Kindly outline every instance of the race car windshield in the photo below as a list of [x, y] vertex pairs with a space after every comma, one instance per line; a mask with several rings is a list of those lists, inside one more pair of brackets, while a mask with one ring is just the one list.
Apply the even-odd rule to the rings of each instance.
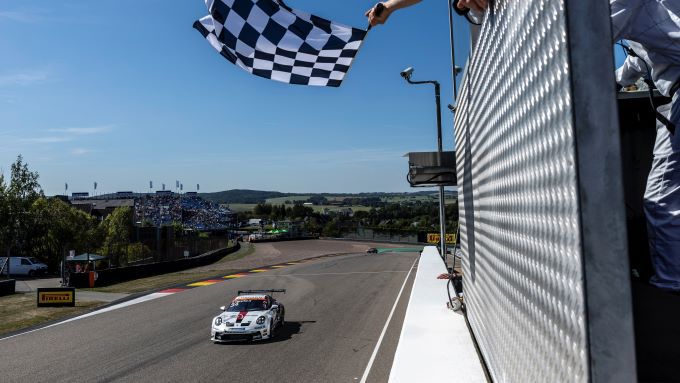
[[266, 310], [265, 301], [261, 300], [239, 300], [231, 303], [231, 304], [226, 311], [230, 312], [253, 311]]

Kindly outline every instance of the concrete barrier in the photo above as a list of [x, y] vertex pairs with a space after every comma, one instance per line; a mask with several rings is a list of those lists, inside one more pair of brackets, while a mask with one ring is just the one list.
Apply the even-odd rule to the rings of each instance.
[[401, 334], [389, 378], [389, 383], [412, 382], [434, 382], [449, 379], [453, 381], [486, 383], [486, 377], [463, 314], [449, 310], [446, 305], [448, 300], [447, 289], [447, 280], [436, 279], [438, 275], [447, 271], [436, 247], [427, 245], [422, 252], [403, 324]]
[[276, 242], [296, 241], [307, 240], [312, 240], [319, 239], [319, 237], [317, 236], [308, 236], [310, 237], [306, 237], [286, 238], [288, 237], [280, 238], [256, 239], [254, 239], [247, 242], [255, 243]]
[[[198, 256], [173, 261], [159, 262], [147, 264], [115, 268], [98, 270], [95, 285], [97, 287], [105, 286], [126, 281], [180, 271], [213, 263], [225, 256], [239, 250], [241, 245], [237, 243], [236, 246], [214, 250]], [[71, 273], [69, 279], [69, 286], [80, 288], [89, 287], [88, 273]]]

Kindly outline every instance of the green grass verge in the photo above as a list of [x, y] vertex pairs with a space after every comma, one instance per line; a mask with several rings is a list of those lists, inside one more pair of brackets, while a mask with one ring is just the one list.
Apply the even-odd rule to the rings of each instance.
[[[392, 203], [412, 203], [417, 201], [424, 202], [438, 202], [438, 194], [434, 192], [430, 195], [404, 196], [392, 196], [380, 198], [383, 202]], [[295, 196], [271, 198], [267, 199], [264, 203], [275, 205], [279, 205], [283, 204], [287, 207], [292, 207], [296, 201], [307, 202], [310, 196], [301, 195]], [[367, 211], [371, 209], [370, 207], [358, 205], [346, 206], [340, 207], [336, 205], [316, 205], [312, 207], [315, 212], [321, 212], [324, 208], [328, 208], [332, 211], [337, 211], [343, 208], [349, 207], [356, 211]], [[243, 204], [234, 203], [228, 204], [229, 208], [237, 212], [252, 212], [256, 204]], [[346, 198], [351, 198], [352, 196], [339, 195], [337, 196], [326, 196], [327, 201], [341, 201]], [[458, 198], [447, 195], [445, 201], [448, 205], [456, 202]], [[292, 202], [286, 205], [286, 201]]]
[[251, 243], [243, 242], [241, 244], [241, 248], [237, 251], [231, 254], [229, 254], [222, 258], [215, 263], [222, 263], [226, 262], [233, 261], [243, 258], [252, 254], [255, 250], [255, 245]]
[[89, 301], [76, 301], [76, 307], [37, 307], [36, 302], [36, 292], [24, 294], [16, 294], [0, 297], [0, 335], [32, 326], [49, 321], [81, 313], [102, 305], [107, 302]]
[[300, 195], [298, 196], [278, 197], [274, 198], [270, 198], [265, 201], [267, 204], [278, 205], [285, 204], [286, 201], [290, 201], [293, 203], [296, 201], [306, 202], [312, 196], [308, 195]]
[[183, 284], [187, 284], [202, 279], [214, 277], [218, 274], [223, 273], [227, 276], [231, 270], [210, 270], [208, 271], [196, 272], [186, 271], [171, 273], [133, 280], [120, 283], [108, 286], [83, 289], [84, 290], [111, 293], [138, 293]]

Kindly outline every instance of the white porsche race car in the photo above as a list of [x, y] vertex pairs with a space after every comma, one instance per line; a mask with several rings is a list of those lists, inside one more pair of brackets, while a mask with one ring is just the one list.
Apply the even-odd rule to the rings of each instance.
[[284, 324], [285, 312], [284, 306], [273, 298], [271, 294], [278, 292], [285, 292], [284, 288], [274, 290], [253, 290], [239, 291], [237, 296], [228, 307], [219, 307], [224, 312], [212, 319], [211, 330], [211, 341], [217, 342], [261, 340], [273, 338], [277, 329]]

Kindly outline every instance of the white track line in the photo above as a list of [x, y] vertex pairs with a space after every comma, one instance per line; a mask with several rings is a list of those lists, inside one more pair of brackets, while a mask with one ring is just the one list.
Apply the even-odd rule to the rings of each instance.
[[407, 273], [408, 270], [399, 271], [398, 269], [394, 271], [372, 271], [350, 272], [340, 272], [318, 273], [304, 273], [282, 274], [260, 274], [259, 276], [277, 277], [296, 276], [312, 276], [335, 275], [342, 275], [365, 274], [371, 274], [394, 273]]
[[175, 293], [153, 293], [144, 296], [98, 310], [75, 317], [46, 326], [24, 332], [3, 338], [0, 338], [1, 341], [24, 335], [70, 322], [107, 312], [119, 309], [125, 307], [152, 300], [174, 294]]
[[409, 277], [415, 265], [419, 258], [417, 257], [408, 272], [399, 292], [392, 308], [375, 347], [360, 381], [360, 383], [365, 383], [368, 377], [371, 368], [377, 355], [378, 351], [383, 340], [385, 334], [393, 315]]

